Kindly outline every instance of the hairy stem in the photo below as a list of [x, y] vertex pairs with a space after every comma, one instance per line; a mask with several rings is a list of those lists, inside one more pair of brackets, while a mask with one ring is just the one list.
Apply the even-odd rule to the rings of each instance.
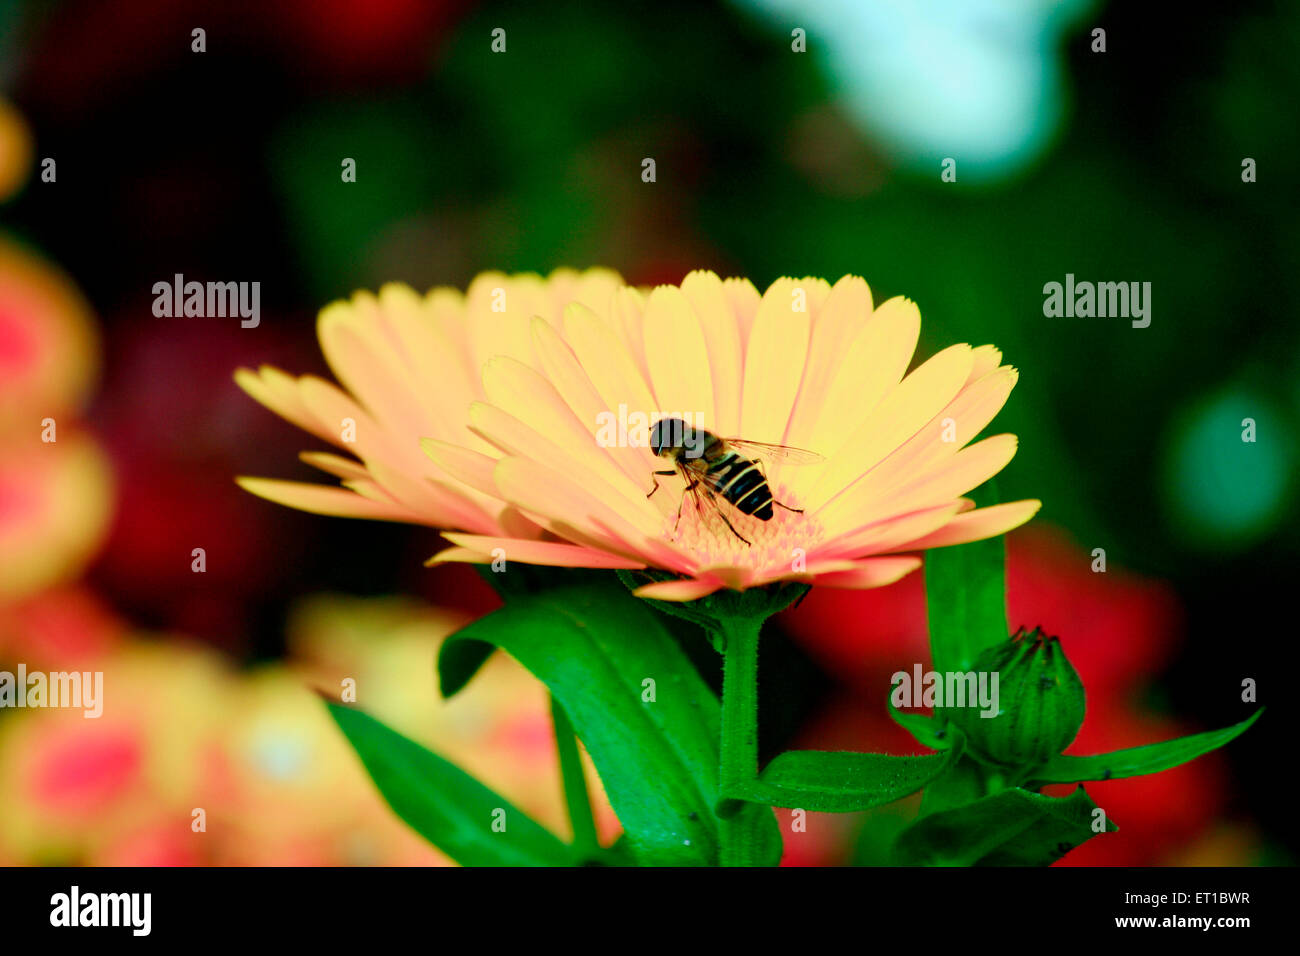
[[[730, 617], [718, 620], [716, 637], [724, 656], [724, 674], [722, 699], [719, 782], [721, 794], [725, 795], [731, 786], [751, 781], [758, 773], [758, 648], [762, 619]], [[755, 866], [759, 849], [755, 818], [752, 814], [741, 814], [733, 807], [720, 812], [721, 860], [723, 866]]]

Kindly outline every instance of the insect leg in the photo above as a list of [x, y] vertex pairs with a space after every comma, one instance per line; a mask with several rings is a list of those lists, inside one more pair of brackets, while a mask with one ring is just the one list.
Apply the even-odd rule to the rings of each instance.
[[687, 493], [691, 494], [692, 498], [694, 499], [697, 510], [699, 510], [698, 493], [695, 489], [700, 482], [696, 479], [691, 478], [686, 487], [680, 501], [676, 519], [674, 525], [673, 534], [676, 535]]
[[730, 521], [722, 511], [718, 508], [718, 513], [732, 533], [747, 546], [751, 546], [751, 542], [738, 532], [734, 527]]
[[720, 517], [732, 533], [740, 540], [748, 546], [751, 546], [751, 542], [738, 532], [734, 527], [722, 509], [717, 503], [717, 496], [706, 487], [704, 493], [713, 505], [715, 513]]
[[664, 471], [658, 471], [652, 472], [652, 479], [654, 482], [654, 487], [651, 492], [647, 493], [647, 498], [651, 497], [660, 487], [656, 476], [661, 475], [672, 475], [676, 474], [676, 470], [668, 470]]

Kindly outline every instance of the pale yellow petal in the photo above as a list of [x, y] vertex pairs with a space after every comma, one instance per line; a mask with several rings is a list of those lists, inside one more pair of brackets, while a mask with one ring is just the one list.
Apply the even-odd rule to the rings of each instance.
[[493, 478], [493, 470], [498, 458], [454, 444], [428, 438], [421, 438], [421, 447], [427, 456], [440, 468], [457, 481], [488, 496], [497, 497], [497, 491]]
[[740, 402], [743, 378], [743, 356], [740, 329], [722, 281], [712, 272], [698, 270], [689, 274], [682, 283], [682, 293], [691, 304], [704, 335], [713, 386], [714, 419], [709, 428], [722, 436], [736, 436], [740, 430]]
[[896, 296], [885, 302], [872, 313], [852, 341], [832, 378], [820, 391], [820, 409], [814, 408], [815, 420], [802, 446], [827, 457], [834, 457], [854, 438], [885, 396], [898, 385], [911, 362], [920, 334], [920, 314], [914, 302]]
[[[567, 567], [579, 567], [617, 569], [637, 569], [645, 567], [645, 563], [631, 560], [605, 552], [567, 543], [524, 540], [493, 536], [446, 533], [442, 536], [452, 543], [479, 555], [482, 561], [490, 562], [498, 556], [493, 551], [500, 550], [500, 557], [507, 562], [505, 574], [509, 569], [509, 562], [516, 561], [523, 563]], [[437, 563], [443, 559], [441, 555], [436, 555], [427, 563]]]
[[987, 507], [957, 515], [937, 531], [910, 542], [904, 547], [897, 549], [910, 551], [961, 544], [998, 536], [1022, 525], [1030, 520], [1040, 509], [1042, 503], [1037, 500], [1021, 500]]
[[300, 396], [297, 379], [269, 366], [263, 366], [256, 372], [243, 368], [237, 370], [234, 377], [239, 387], [255, 400], [293, 424], [327, 441], [337, 443], [339, 439], [338, 432], [327, 429], [307, 407]]
[[910, 374], [881, 400], [846, 444], [819, 472], [814, 486], [804, 500], [808, 508], [819, 510], [916, 433], [956, 396], [968, 377], [973, 361], [972, 351], [969, 345], [955, 345], [937, 354]]
[[[618, 417], [639, 411], [648, 418], [648, 413], [656, 408], [656, 402], [639, 364], [635, 361], [620, 337], [611, 327], [589, 309], [575, 304], [566, 309], [564, 321], [565, 339], [599, 395], [604, 407]], [[648, 430], [651, 423], [647, 419], [635, 437], [640, 446], [648, 446]]]
[[[802, 377], [809, 342], [810, 316], [806, 309], [812, 292], [807, 283], [789, 278], [775, 281], [764, 295], [749, 338], [743, 378], [740, 437], [761, 442], [782, 443]], [[804, 311], [795, 310], [803, 305]]]
[[914, 557], [877, 557], [858, 562], [854, 570], [834, 571], [818, 575], [814, 580], [814, 586], [854, 589], [866, 589], [892, 584], [921, 566], [921, 559]]
[[866, 282], [859, 277], [845, 276], [831, 289], [825, 302], [815, 316], [806, 366], [799, 392], [783, 444], [813, 450], [809, 443], [815, 440], [815, 429], [824, 412], [829, 390], [852, 345], [872, 315], [872, 297]]
[[631, 520], [632, 516], [615, 504], [616, 499], [595, 477], [558, 470], [538, 461], [512, 455], [505, 457], [494, 467], [494, 479], [501, 495], [526, 513], [542, 519], [546, 527], [567, 538], [574, 540], [565, 530], [574, 529], [582, 535], [581, 543], [597, 543], [601, 548], [626, 557], [642, 558], [640, 543], [647, 537], [646, 531]]
[[327, 473], [343, 479], [362, 480], [369, 477], [369, 473], [363, 465], [355, 461], [325, 452], [300, 452], [299, 457], [302, 461]]
[[879, 513], [857, 516], [844, 524], [846, 531], [832, 537], [817, 547], [818, 556], [857, 557], [899, 549], [901, 545], [909, 543], [941, 528], [959, 514], [962, 506], [959, 501], [947, 501], [931, 507], [888, 514], [882, 517]]
[[434, 433], [435, 425], [430, 414], [416, 396], [419, 385], [413, 377], [410, 367], [393, 346], [383, 330], [377, 299], [365, 293], [358, 293], [351, 302], [332, 304], [321, 311], [318, 321], [318, 335], [323, 352], [336, 378], [358, 402], [391, 432], [415, 436]]
[[678, 417], [711, 430], [716, 430], [713, 382], [706, 340], [699, 320], [689, 302], [679, 288], [660, 285], [647, 298], [642, 329], [647, 365], [657, 405], [648, 411], [653, 421], [663, 417]]
[[482, 397], [477, 375], [471, 375], [467, 353], [430, 315], [426, 300], [419, 297], [405, 285], [385, 285], [380, 292], [380, 313], [393, 348], [407, 363], [411, 375], [410, 384], [414, 398], [422, 407], [430, 429], [422, 434], [472, 445], [473, 441], [465, 421], [465, 414], [471, 402]]
[[925, 507], [956, 498], [967, 493], [1002, 471], [1015, 455], [1017, 444], [1016, 435], [1002, 434], [985, 439], [959, 451], [946, 465], [936, 470], [933, 476], [907, 490], [889, 502], [890, 510], [909, 510]]
[[722, 582], [715, 579], [696, 579], [692, 578], [651, 583], [635, 589], [633, 593], [638, 597], [663, 601], [684, 602], [702, 598], [723, 588]]
[[541, 276], [521, 275], [508, 276], [499, 272], [486, 272], [476, 277], [467, 289], [464, 320], [467, 326], [470, 349], [471, 372], [476, 376], [493, 356], [504, 355], [526, 363], [532, 360], [530, 321], [533, 316], [547, 311]]
[[[639, 523], [660, 521], [660, 512], [646, 498], [646, 488], [650, 483], [648, 473], [638, 481], [616, 464], [611, 454], [622, 450], [602, 448], [597, 439], [600, 422], [580, 422], [550, 382], [534, 369], [505, 357], [499, 357], [489, 362], [484, 371], [484, 386], [491, 403], [471, 406], [470, 425], [488, 440], [516, 455], [525, 455], [539, 462], [562, 462], [576, 473], [600, 480], [605, 487], [617, 493], [619, 505]], [[492, 407], [502, 414], [493, 414]]]
[[[313, 376], [304, 376], [300, 381], [300, 392], [305, 406], [321, 425], [324, 438], [368, 461], [385, 458], [402, 460], [403, 454], [376, 420], [356, 403], [353, 398], [331, 383]], [[418, 438], [418, 431], [413, 439]]]
[[981, 378], [1000, 366], [1002, 358], [1002, 351], [993, 345], [985, 345], [974, 348], [974, 362], [968, 384]]
[[724, 292], [735, 316], [741, 340], [742, 355], [747, 352], [749, 336], [761, 302], [761, 295], [748, 279], [732, 277], [723, 281]]
[[321, 515], [419, 523], [427, 523], [395, 502], [385, 504], [343, 488], [265, 478], [239, 477], [235, 480], [243, 488], [253, 494], [281, 505]]
[[846, 516], [870, 512], [874, 503], [885, 501], [928, 479], [947, 464], [958, 452], [978, 435], [1004, 405], [1015, 383], [1017, 374], [1013, 368], [1003, 367], [964, 387], [960, 393], [924, 427], [826, 506], [820, 517], [831, 527], [843, 526]]
[[535, 319], [533, 325], [534, 345], [540, 369], [577, 420], [589, 426], [591, 440], [605, 448], [618, 448], [609, 454], [616, 465], [640, 488], [648, 483], [648, 475], [656, 468], [655, 457], [644, 443], [639, 448], [631, 446], [631, 432], [624, 439], [619, 430], [619, 410], [607, 406], [578, 360], [559, 332], [545, 322]]

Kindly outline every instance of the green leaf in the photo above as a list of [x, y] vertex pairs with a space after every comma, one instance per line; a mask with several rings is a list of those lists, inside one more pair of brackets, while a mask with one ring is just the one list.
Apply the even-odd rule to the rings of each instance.
[[901, 712], [893, 705], [892, 695], [886, 699], [889, 713], [894, 722], [906, 730], [922, 745], [935, 750], [948, 750], [952, 744], [952, 736], [945, 721], [936, 717], [928, 717], [920, 713]]
[[[967, 753], [963, 753], [950, 769], [925, 788], [920, 810], [921, 816], [969, 804], [988, 794], [991, 788], [987, 769]], [[960, 729], [950, 724], [953, 734], [961, 734]]]
[[[542, 681], [561, 704], [596, 765], [608, 797], [640, 862], [652, 865], [714, 865], [719, 857], [719, 839], [714, 807], [717, 802], [720, 718], [718, 701], [653, 610], [611, 580], [570, 589], [558, 588], [521, 596], [445, 640], [438, 664], [444, 684], [474, 647], [487, 643], [505, 650]], [[750, 806], [744, 812], [763, 815], [764, 862], [777, 863], [781, 852], [780, 834], [770, 809]], [[654, 682], [654, 701], [642, 700], [650, 679]]]
[[[351, 744], [386, 802], [401, 819], [457, 862], [469, 866], [567, 866], [576, 862], [572, 851], [561, 840], [500, 796], [449, 762], [359, 710], [327, 701], [329, 712]], [[492, 826], [497, 819], [504, 822], [505, 830], [497, 833]]]
[[[1081, 786], [1064, 798], [1055, 798], [1018, 788], [1004, 790], [968, 804], [923, 816], [902, 833], [894, 847], [897, 860], [906, 865], [959, 866], [1047, 866], [1096, 834], [1093, 828], [1096, 806]], [[1104, 830], [1111, 831], [1119, 828], [1106, 817]]]
[[[925, 580], [932, 664], [934, 670], [940, 672], [968, 672], [981, 651], [1009, 637], [1006, 609], [1005, 546], [1003, 536], [995, 538], [927, 551], [925, 562]], [[969, 495], [980, 506], [996, 504], [998, 495], [990, 481]]]
[[1118, 779], [1160, 772], [1190, 761], [1231, 741], [1247, 730], [1263, 712], [1262, 708], [1248, 718], [1227, 728], [1187, 736], [1159, 743], [1090, 756], [1057, 756], [1032, 773], [1035, 785], [1100, 780]]
[[468, 642], [456, 646], [452, 651], [445, 650], [439, 655], [438, 664], [440, 692], [444, 699], [451, 698], [464, 688], [497, 649], [493, 644], [474, 642]]
[[864, 810], [890, 803], [917, 792], [949, 768], [960, 757], [961, 747], [959, 742], [953, 749], [941, 754], [910, 756], [847, 752], [789, 751], [775, 757], [754, 781], [740, 784], [728, 789], [726, 796], [774, 806], [824, 812], [847, 812]]
[[[599, 572], [583, 569], [559, 568], [518, 563], [510, 566], [508, 572], [496, 572], [488, 565], [478, 564], [472, 566], [504, 602], [555, 587], [574, 587], [583, 583], [598, 582]], [[451, 698], [468, 684], [495, 651], [495, 646], [475, 643], [463, 646], [446, 660], [445, 667], [440, 661], [440, 692], [444, 698]]]

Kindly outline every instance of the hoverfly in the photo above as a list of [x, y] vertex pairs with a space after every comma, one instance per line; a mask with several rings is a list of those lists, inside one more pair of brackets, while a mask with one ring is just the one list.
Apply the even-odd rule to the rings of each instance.
[[650, 431], [650, 448], [656, 456], [674, 459], [674, 469], [653, 472], [655, 487], [646, 497], [652, 496], [659, 486], [658, 476], [680, 474], [687, 483], [674, 527], [674, 534], [688, 492], [699, 509], [701, 493], [733, 534], [748, 546], [749, 541], [736, 530], [718, 503], [720, 497], [740, 512], [766, 522], [774, 516], [773, 504], [798, 514], [803, 512], [775, 500], [762, 465], [762, 459], [794, 465], [812, 464], [824, 460], [822, 455], [801, 449], [734, 438], [723, 439], [701, 428], [696, 428], [679, 418], [665, 418], [655, 422]]

